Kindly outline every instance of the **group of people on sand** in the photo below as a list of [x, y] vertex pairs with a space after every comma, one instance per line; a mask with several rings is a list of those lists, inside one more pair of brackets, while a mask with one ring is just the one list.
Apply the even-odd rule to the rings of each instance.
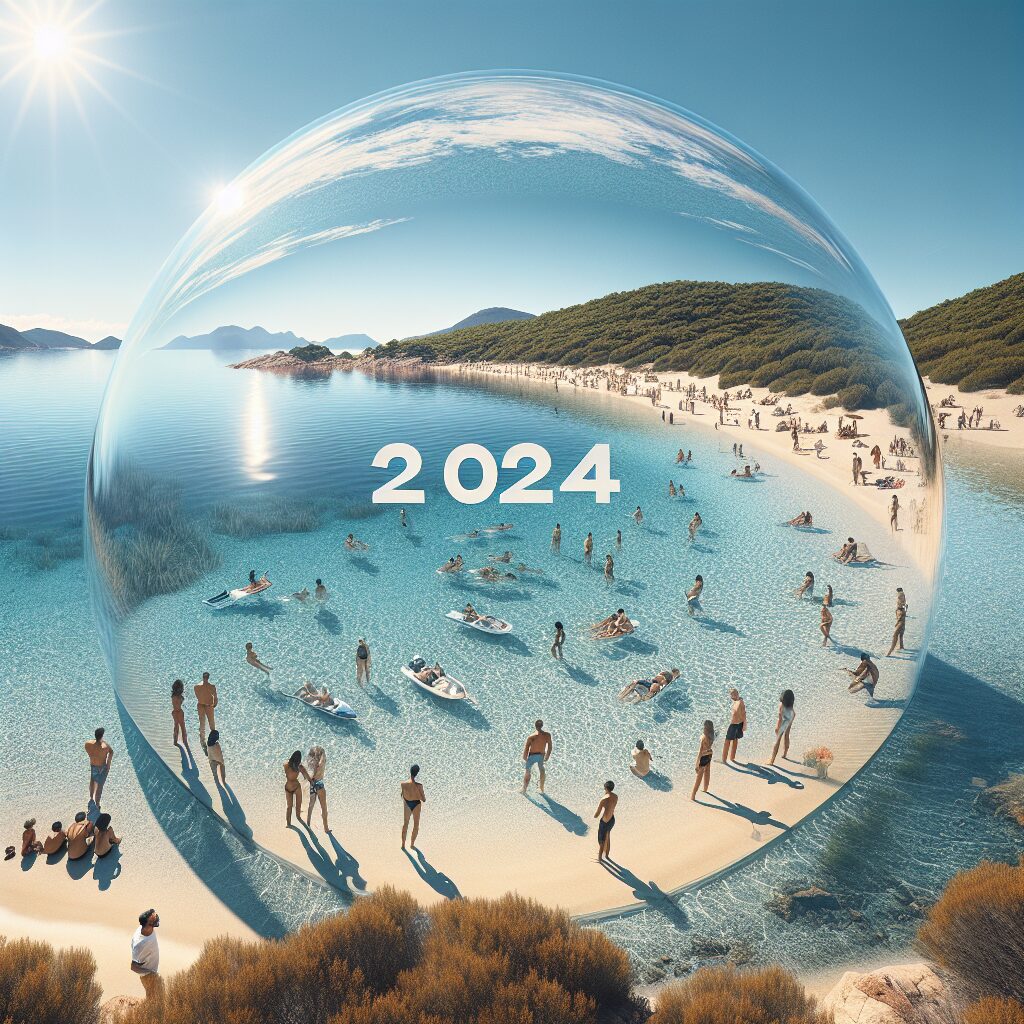
[[[78, 811], [72, 824], [66, 828], [61, 820], [54, 821], [48, 835], [40, 840], [36, 827], [36, 818], [29, 818], [24, 822], [20, 852], [22, 859], [41, 855], [51, 858], [67, 851], [68, 861], [78, 861], [91, 854], [99, 858], [107, 856], [122, 841], [111, 825], [111, 815], [101, 810], [102, 792], [108, 777], [114, 754], [113, 749], [105, 737], [105, 728], [95, 729], [93, 738], [85, 742], [84, 747], [89, 763], [89, 781], [87, 810]], [[7, 846], [4, 859], [13, 859], [17, 854], [16, 846]]]

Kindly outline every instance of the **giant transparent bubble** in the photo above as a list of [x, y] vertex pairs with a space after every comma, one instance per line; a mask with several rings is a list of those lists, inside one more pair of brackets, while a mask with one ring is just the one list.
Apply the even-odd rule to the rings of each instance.
[[[852, 779], [888, 736], [911, 695], [926, 645], [941, 538], [941, 483], [931, 419], [916, 367], [883, 296], [847, 242], [805, 193], [752, 150], [695, 115], [614, 85], [548, 75], [492, 73], [417, 83], [339, 110], [282, 141], [222, 190], [167, 260], [130, 326], [97, 425], [88, 484], [88, 539], [95, 600], [118, 696], [169, 772], [232, 828], [308, 873], [356, 893], [391, 882], [425, 900], [517, 890], [580, 913], [618, 907], [691, 883], [759, 851]], [[326, 752], [327, 835], [318, 794], [311, 825], [285, 829], [285, 759], [318, 745]], [[201, 745], [195, 688], [206, 671], [215, 685], [226, 782], [214, 778]], [[401, 850], [402, 782], [415, 762], [426, 793], [417, 852]], [[595, 811], [607, 779], [620, 797], [612, 848], [622, 870], [598, 869]], [[704, 720], [716, 726], [710, 793], [689, 801]], [[525, 796], [523, 758], [537, 718], [554, 738], [544, 784], [534, 763]], [[746, 700], [738, 768], [719, 762], [736, 686]], [[782, 690], [797, 700], [790, 752], [769, 768]], [[351, 707], [356, 719], [333, 716], [295, 697], [306, 683]], [[441, 692], [402, 673], [415, 656], [446, 671]], [[171, 685], [182, 679], [188, 747], [173, 742]], [[880, 670], [874, 693], [852, 681], [863, 650]], [[910, 603], [903, 642], [886, 658], [896, 627], [898, 586]], [[630, 771], [638, 739], [655, 755], [651, 774]], [[359, 647], [369, 649], [369, 682], [356, 676]], [[467, 605], [500, 624], [457, 620]], [[649, 682], [674, 667], [680, 674], [663, 688]], [[623, 608], [629, 621], [593, 629]], [[234, 366], [295, 347], [302, 353]], [[248, 574], [272, 584], [247, 593]], [[551, 652], [558, 621], [567, 639]]]

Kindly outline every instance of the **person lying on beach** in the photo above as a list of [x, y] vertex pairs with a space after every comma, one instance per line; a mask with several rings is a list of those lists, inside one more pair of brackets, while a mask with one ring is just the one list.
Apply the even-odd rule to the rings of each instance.
[[43, 848], [42, 842], [38, 841], [35, 828], [36, 818], [31, 818], [25, 821], [22, 841], [21, 856], [25, 857], [31, 854], [42, 852]]
[[75, 821], [68, 829], [66, 835], [68, 847], [68, 860], [76, 860], [81, 858], [89, 852], [91, 838], [94, 828], [93, 824], [88, 819], [85, 811], [79, 811], [75, 817]]
[[245, 657], [246, 663], [268, 675], [271, 673], [271, 667], [262, 662], [255, 651], [252, 643], [248, 641], [245, 645], [246, 654]]
[[787, 522], [787, 526], [809, 526], [813, 525], [813, 517], [809, 510], [800, 513], [795, 517]]
[[636, 776], [643, 778], [650, 774], [653, 757], [651, 753], [646, 747], [642, 739], [637, 739], [632, 755], [632, 762], [630, 769]]
[[52, 823], [50, 835], [42, 842], [42, 852], [48, 856], [53, 855], [61, 851], [67, 843], [67, 835], [60, 820]]
[[345, 539], [344, 545], [347, 550], [356, 551], [365, 551], [369, 549], [369, 545], [355, 538], [351, 532]]
[[308, 587], [304, 587], [301, 591], [293, 593], [291, 596], [302, 603], [307, 602], [311, 595]]
[[102, 857], [107, 855], [113, 847], [120, 844], [121, 838], [116, 835], [111, 825], [111, 816], [107, 813], [102, 813], [97, 819], [95, 826], [93, 847], [97, 857]]
[[847, 564], [856, 558], [858, 546], [853, 537], [849, 537], [846, 543], [833, 555], [834, 559], [843, 564]]
[[704, 586], [703, 576], [699, 574], [695, 578], [695, 583], [686, 594], [687, 608], [689, 614], [693, 615], [695, 609], [700, 609], [700, 603], [699, 599], [702, 593]]
[[809, 597], [813, 596], [814, 582], [815, 582], [813, 572], [807, 571], [801, 585], [794, 592], [795, 598], [800, 599], [805, 596]]
[[492, 555], [488, 556], [491, 561], [505, 563], [511, 563], [513, 556], [510, 551], [505, 551], [500, 555]]
[[694, 515], [690, 523], [688, 528], [691, 541], [694, 539], [696, 534], [703, 522], [703, 521], [698, 511]]
[[851, 693], [855, 693], [862, 689], [867, 689], [869, 696], [873, 698], [879, 677], [879, 672], [877, 667], [866, 653], [861, 653], [859, 664], [855, 670], [843, 669], [853, 678], [848, 688]]

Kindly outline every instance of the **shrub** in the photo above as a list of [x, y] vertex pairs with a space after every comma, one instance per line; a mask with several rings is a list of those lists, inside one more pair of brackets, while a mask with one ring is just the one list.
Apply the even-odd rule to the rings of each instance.
[[962, 1013], [961, 1024], [1024, 1024], [1024, 1004], [1012, 999], [985, 998], [969, 1006]]
[[240, 538], [248, 538], [281, 533], [303, 533], [315, 531], [320, 526], [320, 517], [314, 504], [281, 496], [257, 496], [242, 502], [224, 502], [215, 504], [211, 514], [214, 532]]
[[826, 1024], [830, 1017], [816, 1009], [816, 1002], [793, 975], [777, 966], [742, 972], [733, 967], [704, 968], [684, 982], [667, 987], [659, 996], [657, 1008], [649, 1024]]
[[57, 950], [47, 943], [24, 939], [10, 940], [0, 935], [0, 1020], [7, 1024], [94, 1024], [98, 1021], [101, 990], [95, 979], [96, 961], [88, 950], [76, 948]]
[[1009, 997], [1024, 1002], [1024, 910], [1024, 859], [1016, 866], [985, 861], [969, 871], [959, 873], [951, 880], [941, 898], [928, 912], [927, 920], [918, 933], [919, 939], [935, 961], [958, 976], [971, 989], [982, 995]]

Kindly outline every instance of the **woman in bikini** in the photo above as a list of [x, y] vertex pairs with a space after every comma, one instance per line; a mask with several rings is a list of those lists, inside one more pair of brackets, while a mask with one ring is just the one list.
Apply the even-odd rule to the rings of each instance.
[[705, 720], [695, 767], [696, 777], [690, 799], [695, 802], [697, 793], [702, 783], [704, 792], [708, 791], [711, 774], [711, 766], [713, 758], [713, 745], [715, 738], [715, 732], [712, 720]]
[[426, 799], [423, 785], [416, 780], [420, 770], [418, 764], [410, 767], [410, 778], [401, 784], [400, 791], [404, 806], [404, 810], [401, 847], [405, 850], [407, 834], [410, 818], [413, 824], [410, 846], [415, 849], [419, 827], [421, 808]]
[[172, 684], [171, 698], [172, 710], [172, 720], [174, 724], [173, 735], [173, 743], [178, 746], [179, 740], [188, 749], [188, 742], [183, 709], [184, 691], [184, 682], [180, 679], [176, 679]]
[[796, 598], [800, 599], [806, 596], [810, 597], [813, 595], [814, 583], [815, 582], [813, 573], [809, 570], [805, 575], [804, 579], [801, 585], [794, 593]]
[[311, 818], [315, 804], [319, 801], [325, 834], [331, 832], [328, 822], [328, 807], [324, 779], [327, 760], [325, 752], [321, 746], [310, 747], [307, 757], [306, 773], [309, 780], [309, 804], [307, 811], [306, 826], [311, 829]]
[[829, 641], [831, 627], [833, 623], [833, 616], [829, 606], [822, 602], [821, 615], [820, 630], [823, 636], [823, 641], [822, 646], [825, 647]]
[[302, 790], [299, 775], [303, 776], [307, 782], [312, 782], [302, 762], [302, 755], [300, 750], [296, 750], [284, 764], [286, 805], [286, 827], [292, 827], [293, 804], [296, 815], [301, 822], [302, 802]]
[[770, 759], [768, 764], [774, 765], [781, 744], [783, 747], [783, 759], [787, 760], [790, 744], [790, 731], [796, 716], [795, 709], [795, 698], [792, 690], [788, 689], [781, 694], [776, 729], [776, 738]]

